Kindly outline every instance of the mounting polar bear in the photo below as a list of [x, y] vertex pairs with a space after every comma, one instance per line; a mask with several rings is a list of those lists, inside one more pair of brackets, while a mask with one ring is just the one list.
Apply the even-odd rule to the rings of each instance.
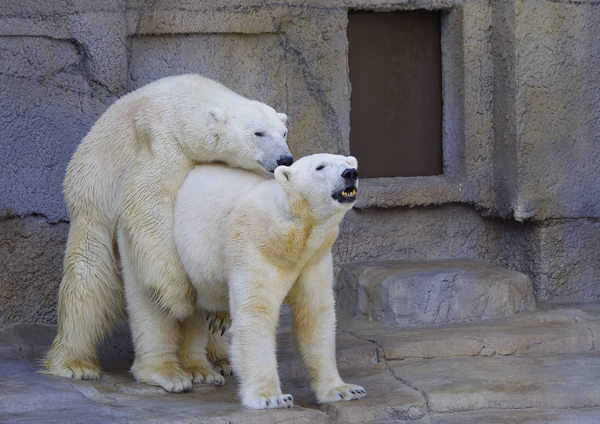
[[[290, 164], [292, 159], [286, 140], [286, 116], [261, 103], [249, 100], [213, 81], [197, 75], [184, 75], [161, 79], [125, 96], [110, 107], [100, 118], [80, 144], [68, 167], [64, 184], [65, 196], [71, 219], [58, 305], [58, 333], [43, 363], [46, 372], [67, 377], [98, 380], [101, 374], [97, 357], [97, 346], [115, 322], [125, 318], [125, 303], [120, 271], [123, 264], [123, 279], [134, 279], [137, 287], [152, 298], [163, 314], [171, 320], [184, 319], [193, 313], [195, 291], [180, 263], [172, 234], [175, 197], [189, 170], [199, 163], [222, 162], [232, 166], [263, 172], [273, 172], [278, 164]], [[126, 264], [120, 263], [117, 251], [117, 223], [120, 235], [120, 253], [130, 258]], [[181, 374], [180, 367], [162, 370], [166, 378]]]
[[169, 388], [174, 384], [162, 380], [161, 373], [165, 360], [180, 360], [192, 374], [184, 384], [191, 390], [191, 380], [222, 383], [212, 372], [205, 353], [208, 329], [205, 312], [231, 312], [231, 362], [239, 381], [243, 406], [256, 409], [289, 407], [293, 405], [292, 397], [281, 392], [277, 368], [275, 346], [280, 307], [285, 301], [292, 311], [294, 340], [311, 379], [311, 385], [320, 403], [366, 397], [366, 391], [360, 386], [344, 383], [338, 373], [335, 355], [335, 320], [331, 247], [337, 236], [339, 222], [354, 203], [357, 184], [356, 158], [319, 153], [301, 159], [290, 166], [279, 166], [275, 171], [275, 179], [266, 179], [254, 173], [213, 165], [202, 165], [191, 170], [176, 198], [174, 238], [181, 261], [196, 290], [196, 313], [181, 324], [166, 321], [147, 293], [131, 283], [134, 279], [126, 278], [126, 294], [133, 333], [144, 337], [134, 337], [136, 356], [132, 371], [137, 380]]

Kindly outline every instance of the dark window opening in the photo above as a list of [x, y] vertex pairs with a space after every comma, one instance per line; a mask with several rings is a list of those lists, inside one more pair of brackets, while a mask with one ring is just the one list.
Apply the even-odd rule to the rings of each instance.
[[416, 11], [378, 12], [349, 11], [348, 37], [349, 45], [349, 74], [352, 88], [350, 122], [350, 153], [358, 158], [360, 177], [401, 177], [438, 175], [443, 173], [442, 132], [441, 11]]

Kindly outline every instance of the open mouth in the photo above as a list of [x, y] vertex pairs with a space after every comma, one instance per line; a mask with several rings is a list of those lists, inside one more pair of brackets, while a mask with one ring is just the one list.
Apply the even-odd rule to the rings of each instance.
[[352, 186], [348, 187], [346, 187], [346, 188], [339, 192], [335, 192], [332, 196], [333, 198], [339, 202], [343, 203], [348, 202], [354, 202], [356, 199], [356, 187]]

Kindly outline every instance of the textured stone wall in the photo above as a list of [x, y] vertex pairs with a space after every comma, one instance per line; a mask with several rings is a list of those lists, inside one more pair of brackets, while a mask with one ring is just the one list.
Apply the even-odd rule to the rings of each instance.
[[497, 69], [494, 90], [497, 157], [495, 161], [498, 199], [493, 207], [502, 214], [512, 215], [518, 220], [532, 219], [537, 220], [569, 218], [596, 218], [600, 216], [600, 186], [594, 176], [600, 174], [600, 150], [597, 145], [600, 138], [600, 48], [600, 6], [597, 2], [543, 1], [505, 1], [493, 2], [494, 64]]
[[65, 247], [68, 233], [68, 224], [63, 222], [58, 224], [48, 224], [44, 217], [30, 216], [25, 218], [16, 218], [0, 220], [0, 256], [2, 263], [0, 270], [0, 324], [11, 322], [34, 322], [49, 323], [56, 322], [56, 304], [58, 296], [58, 288], [62, 273], [63, 252]]
[[515, 126], [517, 135], [519, 193], [516, 202], [515, 215], [516, 219], [587, 218], [600, 216], [600, 185], [597, 177], [600, 173], [600, 9], [598, 2], [567, 2], [528, 1], [515, 3], [515, 34], [517, 67], [516, 118]]
[[348, 7], [382, 11], [422, 8], [444, 10], [442, 29], [444, 120], [444, 172], [443, 176], [362, 180], [358, 207], [348, 214], [334, 249], [336, 269], [344, 262], [374, 259], [418, 259], [452, 257], [479, 258], [527, 273], [533, 281], [538, 300], [596, 300], [600, 298], [600, 227], [600, 72], [600, 5], [594, 1], [499, 0], [495, 2], [450, 0], [385, 1], [341, 0], [237, 1], [162, 0], [155, 2], [115, 0], [0, 2], [0, 229], [0, 322], [52, 322], [69, 219], [62, 197], [62, 180], [68, 161], [82, 138], [108, 106], [125, 93], [163, 76], [192, 72], [214, 78], [244, 95], [267, 103], [289, 115], [290, 147], [296, 157], [316, 152], [349, 153], [350, 84], [348, 79], [346, 25]]

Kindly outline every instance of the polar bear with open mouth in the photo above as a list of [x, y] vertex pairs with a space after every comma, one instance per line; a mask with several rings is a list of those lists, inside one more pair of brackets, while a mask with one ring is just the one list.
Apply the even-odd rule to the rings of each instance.
[[[196, 289], [196, 314], [182, 322], [180, 330], [162, 324], [159, 312], [151, 307], [152, 300], [134, 287], [126, 287], [132, 330], [149, 338], [135, 340], [136, 358], [132, 370], [137, 380], [157, 384], [136, 371], [162, 367], [161, 360], [176, 352], [183, 367], [194, 381], [222, 383], [222, 377], [215, 374], [206, 358], [208, 336], [207, 313], [229, 312], [231, 316], [231, 342], [230, 354], [233, 368], [239, 380], [243, 406], [255, 409], [292, 407], [293, 396], [281, 392], [276, 359], [276, 332], [281, 304], [286, 301], [292, 313], [294, 342], [308, 372], [318, 403], [362, 398], [367, 395], [363, 387], [344, 383], [338, 373], [335, 355], [335, 320], [331, 247], [337, 236], [339, 223], [355, 202], [358, 183], [357, 162], [354, 157], [326, 154], [317, 154], [303, 158], [289, 166], [278, 166], [272, 180], [247, 171], [216, 165], [201, 165], [190, 171], [176, 198], [174, 232], [176, 247], [184, 268]], [[161, 343], [155, 343], [154, 336], [165, 331], [177, 333], [170, 344], [163, 344], [167, 337], [161, 336]]]

